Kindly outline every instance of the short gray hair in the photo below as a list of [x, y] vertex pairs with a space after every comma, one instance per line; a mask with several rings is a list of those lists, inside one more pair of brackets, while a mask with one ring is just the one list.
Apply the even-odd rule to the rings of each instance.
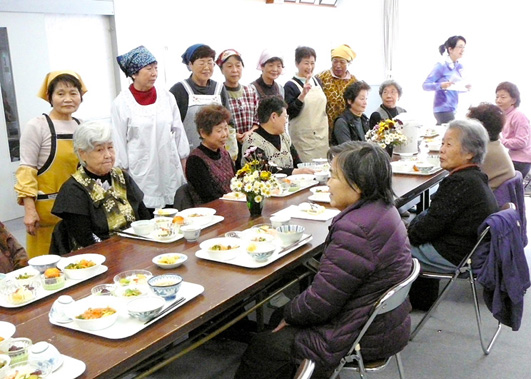
[[387, 80], [382, 83], [381, 84], [379, 88], [379, 93], [380, 97], [381, 97], [386, 87], [394, 86], [397, 90], [399, 98], [402, 96], [402, 88], [396, 81], [392, 80]]
[[455, 120], [450, 123], [448, 129], [455, 129], [460, 131], [460, 141], [463, 153], [469, 153], [473, 154], [472, 163], [481, 164], [485, 158], [489, 137], [487, 131], [479, 121], [471, 119], [467, 120]]
[[85, 121], [74, 131], [73, 137], [74, 151], [83, 166], [85, 165], [80, 156], [80, 151], [89, 152], [94, 150], [95, 146], [105, 143], [112, 142], [112, 135], [110, 125], [102, 121]]

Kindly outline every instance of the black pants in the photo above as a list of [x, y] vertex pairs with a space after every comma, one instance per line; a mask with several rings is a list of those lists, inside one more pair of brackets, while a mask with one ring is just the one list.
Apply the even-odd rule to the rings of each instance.
[[437, 125], [442, 125], [440, 124], [448, 123], [456, 118], [454, 112], [440, 112], [438, 113], [434, 113], [434, 115], [437, 121]]
[[531, 168], [531, 163], [513, 161], [513, 163], [515, 170], [521, 172], [523, 178], [525, 179], [526, 176], [529, 172]]

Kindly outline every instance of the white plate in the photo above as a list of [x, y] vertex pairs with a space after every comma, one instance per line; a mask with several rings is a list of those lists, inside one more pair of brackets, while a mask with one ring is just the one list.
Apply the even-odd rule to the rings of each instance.
[[[70, 279], [65, 276], [65, 287], [55, 290], [45, 290], [41, 285], [37, 290], [36, 297], [29, 301], [22, 304], [12, 304], [7, 301], [4, 296], [0, 296], [0, 307], [9, 308], [16, 308], [24, 306], [46, 297], [61, 291], [65, 289], [104, 273], [108, 270], [108, 267], [104, 265], [100, 265], [97, 270], [94, 271], [93, 274], [85, 279], [80, 280]], [[23, 268], [14, 271], [9, 274], [17, 275], [17, 272], [23, 272], [27, 268]]]
[[303, 234], [299, 243], [286, 249], [281, 247], [280, 239], [275, 239], [274, 243], [278, 246], [274, 253], [267, 260], [259, 262], [255, 260], [244, 250], [239, 251], [235, 258], [228, 261], [214, 258], [206, 250], [200, 250], [195, 253], [196, 257], [207, 260], [222, 263], [243, 267], [248, 268], [258, 268], [266, 266], [279, 259], [307, 243], [311, 241], [314, 238], [309, 234]]
[[[204, 292], [204, 287], [197, 284], [183, 281], [181, 287], [178, 292], [176, 298], [166, 302], [163, 310], [182, 297], [185, 297], [185, 300], [175, 308], [170, 311], [159, 318], [156, 318], [146, 324], [140, 320], [130, 317], [126, 308], [126, 301], [116, 301], [116, 309], [118, 313], [118, 319], [113, 325], [105, 329], [92, 331], [80, 329], [74, 321], [67, 323], [58, 323], [50, 318], [50, 323], [57, 326], [79, 331], [84, 333], [96, 335], [108, 339], [121, 339], [129, 337], [135, 334], [156, 322], [161, 318], [165, 317], [173, 312], [187, 302]], [[76, 303], [90, 302], [91, 295], [76, 301]]]
[[323, 194], [315, 194], [308, 197], [308, 200], [315, 202], [325, 203], [329, 203], [331, 202], [330, 197], [331, 196], [327, 193]]
[[[209, 224], [212, 220], [212, 216], [216, 215], [216, 210], [212, 208], [202, 207], [198, 207], [194, 208], [191, 208], [180, 211], [177, 215], [181, 216], [188, 219], [193, 223], [197, 225], [204, 225]], [[197, 215], [193, 217], [189, 215]]]
[[295, 175], [291, 175], [286, 178], [287, 179], [292, 182], [306, 182], [313, 181], [315, 180], [315, 176], [312, 174], [293, 174]]
[[310, 189], [311, 192], [315, 194], [329, 194], [329, 187], [327, 186], [318, 186]]
[[63, 364], [55, 371], [46, 378], [49, 379], [74, 379], [80, 376], [86, 370], [86, 365], [83, 361], [70, 357], [66, 355], [61, 355], [63, 359]]
[[413, 175], [428, 176], [438, 172], [443, 169], [439, 166], [434, 166], [433, 169], [425, 173], [426, 172], [414, 171], [413, 165], [418, 162], [412, 161], [397, 161], [391, 162], [392, 170], [393, 174], [404, 174]]
[[[154, 238], [150, 236], [134, 236], [125, 234], [118, 232], [117, 234], [122, 237], [156, 242], [163, 243], [171, 243], [179, 240], [183, 238], [183, 234], [175, 234], [172, 238], [166, 239]], [[224, 217], [219, 215], [214, 215], [210, 222], [203, 225], [201, 225], [201, 229], [204, 229], [220, 222], [224, 220]], [[124, 229], [124, 232], [133, 233], [135, 232], [132, 228]]]
[[229, 192], [221, 197], [221, 199], [225, 200], [232, 201], [246, 202], [246, 195], [241, 192]]
[[306, 189], [315, 185], [318, 184], [318, 181], [314, 180], [304, 185], [299, 187], [297, 190], [291, 191], [283, 191], [282, 193], [278, 194], [272, 194], [272, 197], [286, 197]]
[[[167, 254], [162, 254], [157, 256], [152, 259], [152, 262], [162, 269], [172, 269], [177, 267], [181, 265], [187, 260], [187, 256], [185, 254], [175, 253], [165, 253]], [[164, 257], [168, 257], [169, 256], [178, 258], [176, 262], [171, 264], [163, 264], [158, 261]]]

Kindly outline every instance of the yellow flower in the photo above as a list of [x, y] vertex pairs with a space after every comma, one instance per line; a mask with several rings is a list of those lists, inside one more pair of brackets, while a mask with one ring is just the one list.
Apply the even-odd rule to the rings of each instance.
[[264, 181], [270, 180], [269, 179], [271, 176], [271, 172], [267, 171], [261, 171], [260, 174], [260, 179]]

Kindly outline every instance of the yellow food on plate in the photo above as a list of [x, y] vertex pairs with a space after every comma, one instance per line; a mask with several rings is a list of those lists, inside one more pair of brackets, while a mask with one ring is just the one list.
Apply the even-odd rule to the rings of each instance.
[[75, 317], [78, 319], [86, 320], [91, 319], [98, 319], [104, 317], [109, 316], [117, 312], [116, 311], [116, 310], [110, 307], [107, 307], [103, 308], [88, 308], [85, 312]]
[[179, 256], [162, 256], [158, 261], [159, 263], [164, 264], [173, 264], [177, 262], [180, 258]]
[[71, 263], [66, 266], [65, 269], [83, 269], [95, 266], [96, 265], [93, 261], [84, 259], [83, 259], [76, 263]]
[[421, 170], [415, 165], [413, 165], [413, 169], [415, 172], [419, 172]]
[[211, 246], [210, 250], [217, 251], [223, 251], [232, 250], [240, 247], [237, 245], [230, 245], [216, 244], [212, 246]]
[[178, 215], [174, 217], [172, 221], [173, 224], [182, 225], [184, 224], [184, 218], [181, 216]]
[[27, 286], [22, 286], [16, 290], [8, 296], [9, 300], [14, 304], [20, 304], [28, 301], [34, 298], [35, 296], [34, 292], [26, 287]]
[[46, 270], [45, 269], [44, 276], [46, 278], [56, 278], [60, 276], [61, 275], [61, 271], [57, 268], [50, 268]]
[[256, 244], [252, 243], [250, 245], [249, 243], [247, 250], [248, 252], [252, 252], [256, 251], [257, 247]]

